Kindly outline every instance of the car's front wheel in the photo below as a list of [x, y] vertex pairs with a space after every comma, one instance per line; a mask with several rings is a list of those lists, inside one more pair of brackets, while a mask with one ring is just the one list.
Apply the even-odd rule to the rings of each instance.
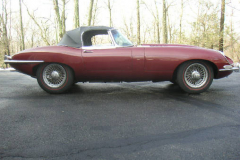
[[38, 68], [37, 73], [37, 79], [39, 84], [42, 89], [49, 93], [63, 93], [70, 89], [73, 83], [74, 79], [73, 73], [71, 69], [67, 66], [62, 64], [55, 63], [51, 63], [49, 64], [43, 64]]
[[177, 75], [177, 81], [180, 87], [185, 91], [189, 93], [200, 93], [205, 91], [209, 88], [212, 83], [213, 79], [213, 70], [211, 66], [207, 63], [202, 61], [191, 61], [183, 63], [180, 67], [179, 67]]

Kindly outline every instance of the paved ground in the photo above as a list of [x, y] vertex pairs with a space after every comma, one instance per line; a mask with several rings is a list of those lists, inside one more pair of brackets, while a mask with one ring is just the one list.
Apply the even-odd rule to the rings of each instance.
[[73, 87], [69, 94], [51, 95], [43, 91], [38, 85], [36, 80], [20, 73], [0, 70], [0, 160], [20, 160], [24, 159], [33, 160], [64, 160], [79, 159], [84, 160], [88, 159], [111, 160], [115, 159], [144, 160], [148, 159], [179, 160], [183, 159], [194, 160], [206, 159], [227, 160], [231, 159], [236, 160], [240, 160], [240, 73], [235, 73], [228, 78], [214, 81], [212, 86], [207, 92], [196, 95], [190, 95], [183, 92], [176, 86], [168, 82], [156, 83], [151, 83], [147, 82], [141, 83], [104, 84], [98, 83], [93, 84], [85, 83], [86, 84], [79, 83]]

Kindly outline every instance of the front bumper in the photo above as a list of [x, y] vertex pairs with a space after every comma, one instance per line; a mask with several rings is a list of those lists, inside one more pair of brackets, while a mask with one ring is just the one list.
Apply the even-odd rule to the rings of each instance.
[[240, 70], [240, 64], [239, 63], [235, 63], [232, 67], [232, 65], [226, 65], [222, 67], [225, 69], [220, 69], [218, 70], [222, 72], [223, 71], [232, 71], [239, 72]]

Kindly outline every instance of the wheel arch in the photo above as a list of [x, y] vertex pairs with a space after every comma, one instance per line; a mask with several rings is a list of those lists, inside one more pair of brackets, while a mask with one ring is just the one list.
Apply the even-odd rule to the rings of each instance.
[[173, 81], [175, 81], [177, 76], [177, 72], [178, 72], [180, 66], [185, 63], [193, 61], [200, 61], [204, 62], [208, 64], [212, 67], [214, 73], [214, 77], [215, 79], [218, 73], [218, 69], [216, 65], [212, 62], [207, 60], [199, 59], [191, 59], [193, 60], [188, 60], [183, 62], [178, 65], [174, 71], [172, 78]]

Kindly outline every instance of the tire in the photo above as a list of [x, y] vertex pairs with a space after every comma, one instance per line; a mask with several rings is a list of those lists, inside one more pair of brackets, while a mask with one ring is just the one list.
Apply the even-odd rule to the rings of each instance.
[[38, 83], [42, 89], [49, 93], [58, 94], [63, 93], [70, 89], [74, 81], [74, 78], [72, 70], [67, 66], [62, 64], [55, 63], [51, 63], [49, 64], [44, 64], [40, 66], [37, 70], [37, 79]]
[[179, 68], [177, 74], [177, 80], [178, 84], [185, 92], [190, 93], [201, 93], [205, 91], [209, 88], [212, 83], [213, 79], [213, 75], [214, 75], [212, 67], [207, 63], [202, 61], [190, 61], [182, 64]]

